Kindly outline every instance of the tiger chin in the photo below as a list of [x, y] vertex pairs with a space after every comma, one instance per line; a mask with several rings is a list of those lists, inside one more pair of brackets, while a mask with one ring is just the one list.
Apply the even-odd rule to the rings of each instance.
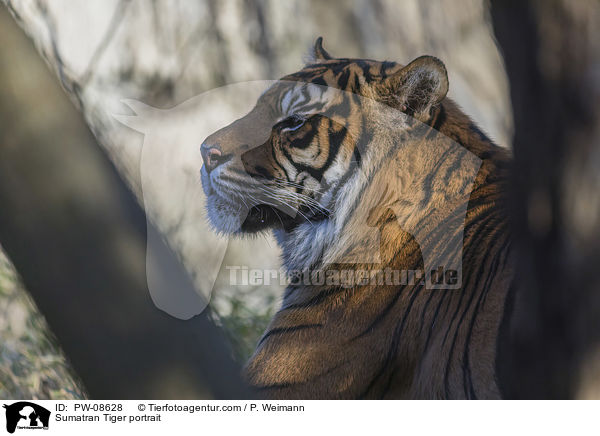
[[[289, 272], [326, 272], [327, 279], [289, 282], [280, 309], [271, 321], [243, 372], [256, 397], [277, 399], [466, 398], [502, 398], [498, 374], [498, 342], [509, 315], [505, 308], [513, 272], [505, 195], [511, 155], [493, 143], [447, 96], [449, 83], [445, 65], [437, 58], [425, 55], [405, 64], [333, 57], [323, 48], [321, 37], [315, 43], [313, 61], [297, 72], [286, 76], [264, 92], [248, 115], [207, 137], [200, 148], [204, 162], [201, 172], [209, 219], [217, 232], [235, 236], [272, 230], [282, 250], [282, 263]], [[441, 282], [428, 275], [429, 267], [455, 265]], [[347, 280], [348, 273], [361, 273], [362, 280]], [[395, 272], [410, 272], [409, 279]]]

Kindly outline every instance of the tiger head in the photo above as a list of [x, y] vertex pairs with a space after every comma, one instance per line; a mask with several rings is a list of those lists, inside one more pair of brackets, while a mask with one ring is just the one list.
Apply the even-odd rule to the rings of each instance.
[[[314, 61], [299, 71], [282, 78], [263, 93], [252, 110], [245, 116], [206, 138], [200, 148], [204, 164], [201, 171], [202, 184], [206, 194], [209, 220], [217, 231], [224, 234], [252, 233], [268, 229], [289, 232], [301, 225], [310, 225], [330, 219], [337, 213], [336, 203], [342, 188], [353, 176], [372, 152], [370, 137], [382, 114], [381, 106], [406, 114], [406, 120], [412, 119], [427, 123], [435, 106], [445, 97], [448, 90], [447, 72], [442, 62], [431, 56], [419, 57], [406, 66], [397, 63], [332, 57], [322, 48], [322, 39], [318, 38], [314, 47]], [[374, 103], [380, 109], [372, 110]]]

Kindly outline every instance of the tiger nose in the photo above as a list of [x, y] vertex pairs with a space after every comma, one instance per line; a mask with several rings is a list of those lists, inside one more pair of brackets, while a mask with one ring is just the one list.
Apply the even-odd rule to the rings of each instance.
[[224, 158], [220, 149], [218, 146], [204, 143], [202, 144], [200, 149], [203, 161], [206, 169], [209, 174], [213, 170], [218, 166], [226, 161]]

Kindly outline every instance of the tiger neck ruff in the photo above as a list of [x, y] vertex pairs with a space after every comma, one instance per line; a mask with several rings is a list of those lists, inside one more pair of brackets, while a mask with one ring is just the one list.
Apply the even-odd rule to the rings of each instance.
[[323, 49], [320, 37], [314, 46], [314, 62], [267, 89], [249, 114], [205, 139], [201, 150], [205, 164], [201, 172], [210, 222], [218, 233], [239, 234], [273, 230], [282, 251], [284, 267], [292, 274], [302, 274], [285, 289], [282, 306], [269, 325], [245, 369], [246, 379], [259, 397], [276, 398], [500, 398], [496, 372], [496, 347], [507, 291], [513, 276], [505, 197], [510, 154], [492, 143], [447, 97], [448, 77], [442, 61], [425, 55], [404, 66], [391, 62], [333, 58]]

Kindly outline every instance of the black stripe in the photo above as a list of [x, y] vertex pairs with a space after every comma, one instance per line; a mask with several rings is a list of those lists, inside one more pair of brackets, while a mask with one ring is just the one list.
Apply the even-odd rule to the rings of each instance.
[[[276, 153], [275, 147], [270, 147], [271, 155], [274, 161], [284, 173], [287, 181], [289, 182], [293, 182], [293, 181], [285, 167], [279, 160]], [[286, 153], [286, 151], [282, 149], [279, 150], [284, 154], [284, 157], [288, 159], [291, 163], [291, 160]]]
[[383, 321], [388, 314], [395, 305], [406, 287], [402, 286], [399, 291], [395, 293], [391, 300], [382, 311], [380, 311], [376, 317], [371, 322], [362, 332], [355, 336], [350, 339], [351, 342], [357, 340], [370, 333], [379, 323]]
[[475, 307], [473, 315], [470, 321], [465, 340], [465, 345], [463, 353], [463, 382], [466, 398], [477, 399], [477, 398], [473, 384], [470, 361], [470, 346], [472, 335], [477, 317], [482, 307], [483, 300], [488, 293], [491, 285], [491, 281], [496, 277], [501, 256], [508, 242], [508, 238], [502, 245], [494, 257], [492, 264], [488, 273], [487, 278]]
[[323, 324], [312, 323], [314, 324], [303, 324], [294, 326], [284, 327], [280, 327], [272, 329], [266, 332], [259, 341], [257, 347], [261, 344], [268, 338], [271, 336], [283, 334], [287, 333], [291, 333], [302, 330], [310, 329], [314, 328], [323, 327]]
[[322, 76], [321, 76], [311, 79], [311, 83], [321, 86], [327, 86], [327, 82], [324, 80]]
[[[291, 140], [289, 146], [290, 148], [305, 149], [310, 146], [312, 142], [318, 131], [318, 121], [311, 119], [310, 124], [311, 128], [309, 132], [306, 132], [304, 136]], [[288, 159], [292, 159], [291, 153]], [[315, 116], [310, 118], [316, 118]]]
[[[462, 323], [473, 301], [477, 291], [478, 290], [477, 285], [487, 262], [483, 261], [479, 262], [479, 266], [477, 271], [475, 283], [473, 287], [473, 291], [470, 296], [470, 297], [454, 331], [454, 334], [446, 364], [444, 375], [444, 383], [445, 393], [447, 397], [450, 397], [449, 378], [450, 367], [459, 331]], [[473, 275], [469, 274], [467, 278], [468, 284], [464, 289], [468, 289], [470, 287]], [[497, 241], [496, 236], [488, 246], [494, 246]], [[452, 321], [450, 322], [447, 333], [450, 329], [452, 325]], [[470, 246], [474, 248], [474, 245]], [[445, 343], [446, 336], [444, 340]]]
[[416, 298], [423, 286], [421, 283], [414, 291], [409, 302], [402, 318], [400, 322], [397, 326], [392, 337], [391, 345], [389, 348], [383, 363], [378, 370], [364, 391], [359, 395], [359, 399], [364, 399], [373, 388], [379, 379], [394, 361], [396, 357], [397, 351], [402, 333], [408, 316]]
[[280, 389], [289, 388], [296, 385], [303, 384], [301, 383], [276, 383], [272, 384], [259, 386], [250, 386], [251, 390], [261, 391], [273, 389]]
[[446, 122], [447, 116], [445, 107], [441, 104], [437, 107], [439, 108], [436, 114], [432, 127], [440, 133], [441, 129], [442, 125]]
[[[360, 166], [362, 159], [357, 147], [354, 147], [353, 156], [353, 164], [354, 162], [356, 167], [360, 167]], [[352, 165], [352, 162], [350, 168], [355, 169]]]
[[[445, 344], [451, 329], [452, 325], [456, 319], [461, 308], [461, 304], [467, 290], [470, 283], [470, 274], [467, 278], [467, 281], [462, 288], [463, 290], [460, 296], [455, 310], [452, 316], [448, 325], [448, 330], [447, 330], [443, 340], [442, 345]], [[491, 221], [497, 221], [502, 219], [493, 214], [490, 214], [485, 217], [483, 222], [481, 219], [474, 221], [473, 225], [484, 226], [486, 222]], [[470, 241], [468, 245], [470, 247], [475, 247], [481, 238], [487, 236], [483, 232], [479, 232], [475, 235], [475, 239]], [[465, 259], [463, 254], [463, 262], [471, 260], [472, 259]], [[476, 264], [477, 259], [473, 259], [473, 264]]]
[[339, 85], [339, 89], [343, 90], [347, 88], [348, 80], [350, 75], [350, 71], [348, 67], [345, 67], [342, 72], [337, 79], [337, 84]]

